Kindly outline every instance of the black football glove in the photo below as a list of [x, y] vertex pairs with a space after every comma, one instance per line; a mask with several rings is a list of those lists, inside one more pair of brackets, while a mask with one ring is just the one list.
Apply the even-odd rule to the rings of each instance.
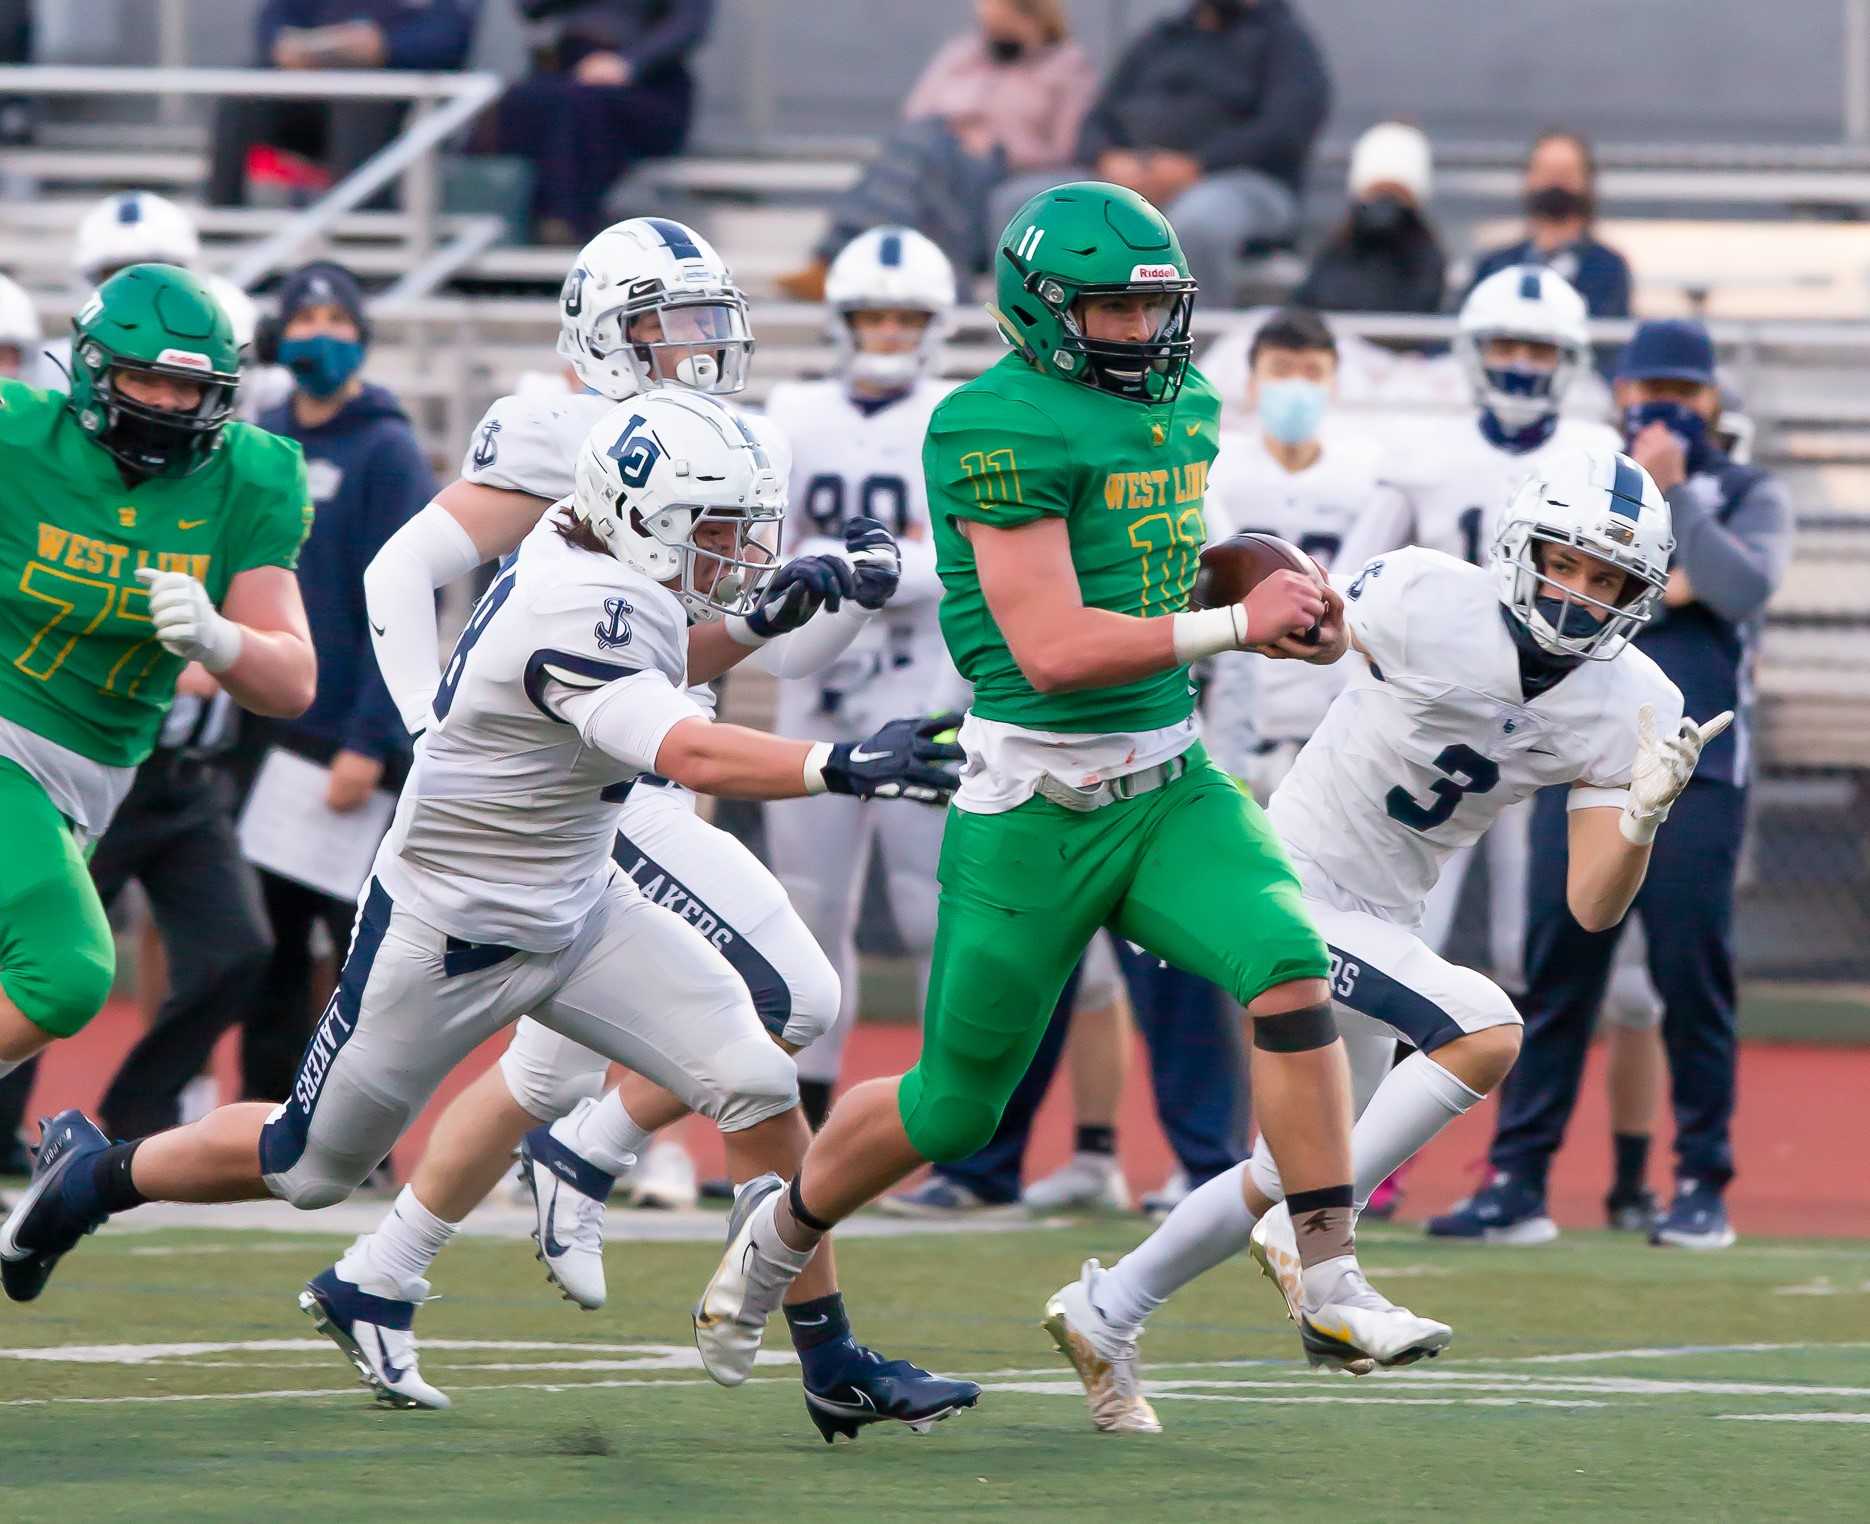
[[900, 580], [902, 563], [901, 552], [894, 537], [881, 521], [870, 517], [859, 517], [848, 520], [844, 532], [844, 542], [856, 579], [855, 601], [868, 610], [880, 610], [895, 593]]
[[835, 613], [844, 598], [856, 596], [857, 578], [851, 566], [835, 554], [795, 558], [778, 569], [764, 590], [759, 604], [745, 619], [749, 632], [764, 641], [804, 626], [821, 607]]
[[836, 744], [821, 769], [827, 792], [878, 798], [902, 798], [930, 804], [943, 804], [959, 785], [958, 765], [965, 755], [960, 745], [935, 738], [955, 729], [961, 716], [948, 714], [892, 720], [861, 742]]

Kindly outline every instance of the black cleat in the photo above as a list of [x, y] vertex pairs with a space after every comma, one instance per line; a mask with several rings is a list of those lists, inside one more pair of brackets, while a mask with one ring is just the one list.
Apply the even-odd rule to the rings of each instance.
[[864, 1346], [855, 1346], [856, 1352], [831, 1381], [815, 1389], [808, 1380], [804, 1395], [809, 1415], [828, 1445], [840, 1437], [855, 1439], [861, 1427], [891, 1420], [905, 1424], [915, 1433], [924, 1433], [961, 1409], [974, 1407], [982, 1392], [975, 1382], [934, 1375], [904, 1360], [886, 1360]]
[[69, 1109], [41, 1122], [41, 1139], [30, 1183], [0, 1226], [0, 1285], [11, 1300], [23, 1302], [38, 1298], [60, 1258], [105, 1220], [103, 1214], [83, 1219], [72, 1213], [64, 1199], [63, 1185], [70, 1169], [109, 1146], [109, 1140], [79, 1109]]

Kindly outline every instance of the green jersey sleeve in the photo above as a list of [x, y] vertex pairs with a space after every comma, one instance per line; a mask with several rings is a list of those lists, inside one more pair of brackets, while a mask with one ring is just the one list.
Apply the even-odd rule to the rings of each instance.
[[310, 529], [314, 513], [302, 449], [298, 442], [237, 422], [228, 426], [236, 499], [227, 537], [228, 576], [259, 567], [276, 566], [296, 570], [299, 551]]
[[986, 390], [966, 388], [949, 395], [933, 413], [924, 447], [924, 470], [932, 518], [961, 518], [1001, 528], [1018, 527], [1046, 516], [1069, 517], [1073, 506], [1071, 454], [1058, 423], [1030, 404]]

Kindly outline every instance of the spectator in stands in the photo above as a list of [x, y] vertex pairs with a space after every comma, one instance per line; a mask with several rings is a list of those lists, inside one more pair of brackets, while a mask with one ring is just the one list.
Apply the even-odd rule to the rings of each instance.
[[623, 172], [644, 159], [677, 153], [686, 139], [692, 114], [694, 87], [686, 59], [703, 42], [712, 20], [713, 0], [517, 0], [528, 20], [551, 23], [537, 72], [508, 91], [499, 106], [496, 137], [499, 152], [527, 157], [535, 167], [533, 211], [535, 237], [550, 244], [582, 244], [605, 226], [604, 196]]
[[1050, 185], [1089, 176], [1129, 186], [1162, 208], [1175, 226], [1190, 268], [1211, 302], [1225, 306], [1231, 299], [1232, 263], [1248, 244], [1285, 242], [1294, 232], [1305, 167], [1330, 105], [1330, 82], [1321, 52], [1289, 0], [1200, 0], [1148, 29], [1121, 55], [1087, 116], [1076, 150], [1082, 165], [1045, 176], [1012, 176], [993, 196], [989, 223], [1001, 229], [1026, 199]]
[[[1672, 320], [1642, 323], [1620, 357], [1614, 382], [1628, 453], [1648, 471], [1671, 505], [1676, 546], [1662, 612], [1635, 642], [1681, 689], [1687, 714], [1700, 722], [1732, 709], [1736, 722], [1704, 750], [1692, 782], [1675, 802], [1634, 905], [1647, 939], [1649, 974], [1664, 1006], [1663, 1027], [1676, 1125], [1676, 1188], [1673, 1201], [1650, 1235], [1655, 1243], [1716, 1250], [1734, 1242], [1722, 1195], [1734, 1171], [1730, 1134], [1737, 1056], [1733, 930], [1734, 893], [1749, 783], [1751, 670], [1765, 608], [1789, 563], [1792, 522], [1786, 489], [1764, 469], [1735, 463], [1718, 448], [1719, 398], [1711, 339], [1696, 321]], [[1546, 1173], [1574, 1105], [1594, 1020], [1605, 995], [1622, 926], [1600, 933], [1583, 932], [1566, 907], [1566, 791], [1548, 789], [1537, 799], [1532, 834], [1524, 1044], [1505, 1086], [1490, 1158], [1496, 1174], [1484, 1190], [1429, 1226], [1434, 1234], [1536, 1244], [1557, 1234], [1545, 1210]]]
[[[351, 273], [334, 263], [312, 263], [290, 274], [282, 287], [276, 333], [277, 358], [294, 376], [295, 388], [286, 402], [262, 415], [260, 426], [300, 442], [305, 452], [316, 517], [299, 559], [298, 575], [318, 664], [318, 691], [312, 707], [296, 720], [256, 725], [255, 750], [275, 745], [329, 767], [326, 807], [341, 813], [363, 806], [374, 789], [397, 786], [408, 761], [408, 737], [374, 660], [364, 603], [363, 571], [386, 540], [433, 496], [437, 485], [407, 418], [390, 392], [361, 378], [371, 330], [361, 290]], [[348, 945], [355, 906], [262, 870], [262, 888], [276, 943], [271, 964], [244, 1018], [243, 1085], [248, 1098], [278, 1100], [286, 1095], [310, 1029], [311, 929], [321, 920], [338, 950]]]
[[903, 119], [855, 186], [833, 202], [830, 225], [806, 267], [780, 279], [781, 290], [797, 300], [821, 300], [831, 259], [858, 233], [874, 225], [915, 226], [938, 244], [959, 272], [984, 268], [1003, 223], [988, 223], [988, 197], [1007, 176], [1052, 171], [1072, 162], [1082, 121], [1095, 89], [1095, 76], [1086, 53], [1070, 38], [1062, 0], [975, 0], [977, 29], [947, 42], [928, 63], [904, 104]]
[[1346, 216], [1321, 249], [1291, 299], [1295, 305], [1336, 312], [1437, 313], [1445, 298], [1445, 262], [1439, 241], [1425, 214], [1431, 191], [1432, 155], [1428, 137], [1414, 126], [1392, 121], [1371, 126], [1356, 142], [1349, 166], [1350, 205]]
[[[285, 70], [344, 69], [459, 70], [467, 61], [481, 0], [265, 0], [258, 10], [255, 65]], [[240, 205], [246, 200], [249, 155], [280, 148], [311, 162], [311, 173], [301, 173], [302, 189], [313, 190], [348, 174], [396, 136], [407, 110], [407, 103], [353, 99], [333, 102], [288, 99], [230, 98], [221, 102], [215, 116], [208, 194], [211, 205]]]
[[1592, 318], [1618, 318], [1630, 315], [1631, 273], [1622, 254], [1596, 240], [1592, 232], [1596, 214], [1596, 166], [1590, 142], [1573, 132], [1554, 130], [1543, 133], [1532, 145], [1525, 169], [1524, 200], [1527, 216], [1527, 235], [1517, 243], [1485, 252], [1477, 258], [1470, 287], [1501, 269], [1524, 263], [1542, 263], [1557, 271], [1582, 294]]

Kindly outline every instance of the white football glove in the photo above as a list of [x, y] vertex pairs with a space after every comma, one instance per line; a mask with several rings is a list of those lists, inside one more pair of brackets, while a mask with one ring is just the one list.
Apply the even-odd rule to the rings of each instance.
[[1643, 704], [1637, 715], [1637, 747], [1628, 799], [1619, 820], [1620, 832], [1633, 844], [1645, 845], [1653, 841], [1659, 825], [1667, 818], [1671, 805], [1687, 786], [1705, 746], [1727, 729], [1735, 716], [1728, 710], [1701, 725], [1685, 716], [1676, 735], [1664, 739], [1657, 736], [1653, 705]]
[[186, 661], [199, 661], [210, 673], [223, 673], [240, 659], [243, 643], [242, 627], [218, 613], [203, 584], [186, 573], [143, 568], [135, 573], [148, 587], [150, 615], [158, 641], [166, 650]]

